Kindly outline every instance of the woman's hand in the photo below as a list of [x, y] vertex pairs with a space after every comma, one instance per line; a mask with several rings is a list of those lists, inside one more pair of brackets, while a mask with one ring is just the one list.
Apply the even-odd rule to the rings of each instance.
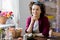
[[36, 20], [38, 20], [39, 17], [33, 16], [31, 18], [31, 22], [27, 30], [28, 33], [31, 33], [33, 29], [33, 25]]
[[38, 17], [34, 16], [32, 16], [31, 19], [31, 23], [34, 23], [37, 19], [38, 21]]
[[33, 28], [32, 30], [34, 22], [37, 20], [37, 17], [33, 16], [32, 15], [30, 24], [27, 30], [28, 33], [32, 33], [32, 32]]

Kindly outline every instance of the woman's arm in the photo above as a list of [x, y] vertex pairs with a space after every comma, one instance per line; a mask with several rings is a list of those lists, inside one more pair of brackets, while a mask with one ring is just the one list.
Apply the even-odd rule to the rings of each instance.
[[27, 30], [28, 33], [32, 33], [33, 27], [34, 22], [32, 20]]
[[[26, 31], [29, 33], [32, 33], [33, 27], [35, 21], [38, 20], [37, 17], [32, 16], [31, 18], [27, 19], [27, 25], [28, 23], [27, 27], [28, 27]], [[30, 21], [29, 22], [29, 20], [30, 20]]]
[[37, 33], [33, 34], [33, 36], [43, 37], [45, 36], [41, 33]]
[[34, 23], [36, 19], [37, 18], [33, 16], [32, 15], [30, 24], [27, 30], [28, 33], [32, 33]]
[[32, 33], [32, 31], [33, 21], [31, 21], [31, 17], [28, 17], [26, 21], [26, 28], [25, 32], [28, 33]]
[[42, 34], [47, 37], [48, 35], [49, 37], [49, 32], [50, 24], [47, 17], [45, 17], [43, 23], [43, 27], [44, 27], [43, 29], [43, 33]]

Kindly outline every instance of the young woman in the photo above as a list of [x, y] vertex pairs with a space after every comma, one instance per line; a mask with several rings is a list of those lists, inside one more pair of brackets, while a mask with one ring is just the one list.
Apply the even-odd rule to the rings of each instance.
[[42, 3], [38, 1], [36, 2], [31, 2], [29, 5], [30, 11], [32, 16], [28, 17], [26, 23], [26, 33], [40, 33], [42, 35], [40, 36], [48, 37], [49, 35], [49, 29], [50, 25], [48, 19], [45, 15], [45, 5]]

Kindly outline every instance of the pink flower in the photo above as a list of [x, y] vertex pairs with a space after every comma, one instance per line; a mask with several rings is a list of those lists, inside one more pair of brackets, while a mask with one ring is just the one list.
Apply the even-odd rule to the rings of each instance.
[[13, 12], [11, 11], [7, 11], [3, 12], [3, 10], [0, 14], [0, 16], [3, 16], [8, 18], [11, 17]]

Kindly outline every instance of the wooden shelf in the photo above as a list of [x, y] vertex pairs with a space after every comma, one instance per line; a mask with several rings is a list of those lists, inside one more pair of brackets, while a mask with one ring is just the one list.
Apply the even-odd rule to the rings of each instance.
[[56, 3], [47, 1], [48, 2], [44, 2], [45, 5], [50, 7], [53, 8], [57, 8], [57, 7]]

